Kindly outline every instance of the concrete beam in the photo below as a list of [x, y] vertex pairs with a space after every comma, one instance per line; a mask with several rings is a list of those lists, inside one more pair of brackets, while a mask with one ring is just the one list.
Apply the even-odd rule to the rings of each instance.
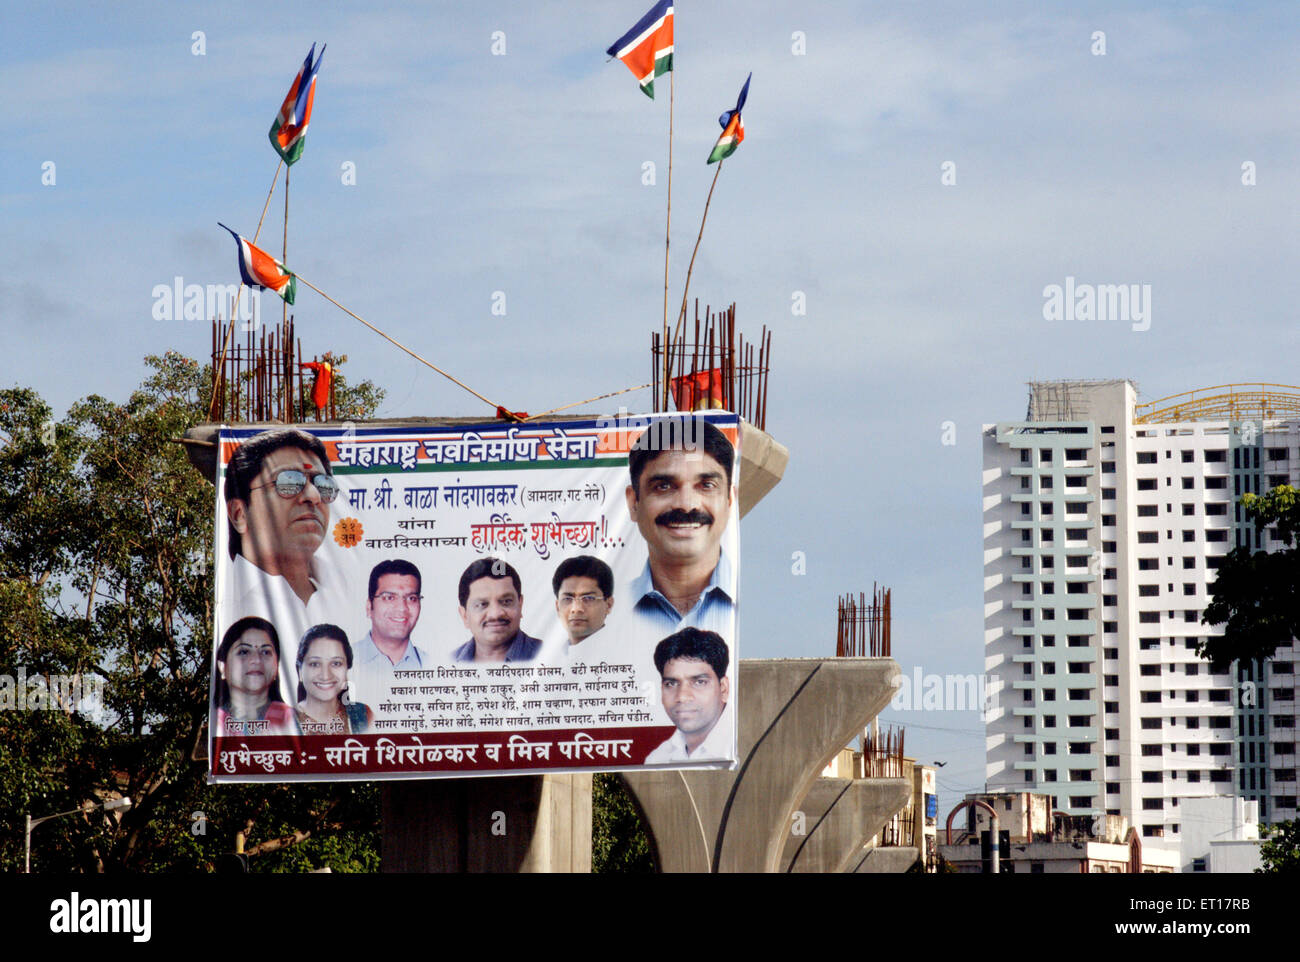
[[741, 463], [738, 490], [740, 517], [744, 517], [781, 479], [789, 461], [789, 450], [767, 433], [742, 420], [741, 424]]
[[892, 679], [899, 671], [893, 659], [830, 658], [806, 659], [741, 660], [739, 672], [738, 703], [740, 766], [733, 772], [629, 773], [624, 777], [648, 821], [663, 871], [777, 872], [792, 815], [832, 757], [865, 727], [893, 697]]
[[889, 874], [900, 874], [909, 870], [920, 859], [920, 850], [914, 847], [876, 847], [864, 851], [857, 866], [850, 870], [858, 873]]
[[911, 792], [906, 780], [901, 778], [835, 779], [822, 777], [818, 779], [801, 804], [805, 833], [802, 837], [791, 832], [786, 841], [782, 857], [782, 868], [788, 872], [843, 872], [851, 870], [862, 858], [864, 847], [909, 800]]

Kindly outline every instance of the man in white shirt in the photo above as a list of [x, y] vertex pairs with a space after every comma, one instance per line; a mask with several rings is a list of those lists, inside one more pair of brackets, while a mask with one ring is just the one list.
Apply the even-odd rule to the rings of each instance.
[[718, 633], [687, 627], [660, 642], [655, 651], [654, 660], [662, 678], [661, 689], [664, 709], [677, 728], [673, 735], [651, 752], [645, 760], [647, 765], [724, 760], [733, 757], [734, 744], [733, 725], [734, 712], [726, 713], [731, 680], [726, 676], [729, 659], [727, 647]]
[[543, 651], [542, 660], [558, 663], [580, 659], [593, 663], [588, 656], [596, 652], [595, 642], [587, 640], [603, 629], [614, 604], [614, 583], [612, 570], [605, 562], [591, 555], [580, 555], [563, 560], [553, 574], [552, 584], [556, 599], [556, 610], [564, 635], [558, 644], [549, 641]]
[[[320, 563], [317, 553], [328, 537], [331, 504], [341, 492], [324, 446], [318, 438], [296, 429], [265, 431], [239, 445], [225, 470], [224, 493], [231, 559], [219, 621], [226, 625], [248, 615], [263, 617], [274, 624], [288, 651], [294, 651], [309, 627], [327, 622], [352, 631], [361, 607], [348, 597], [348, 579], [332, 565]], [[287, 656], [280, 664], [290, 691], [297, 687], [290, 668], [294, 659]]]

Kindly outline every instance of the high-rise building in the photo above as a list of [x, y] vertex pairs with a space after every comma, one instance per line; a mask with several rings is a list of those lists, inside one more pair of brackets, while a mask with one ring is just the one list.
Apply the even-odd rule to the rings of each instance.
[[1198, 642], [1221, 629], [1200, 623], [1222, 557], [1237, 544], [1265, 550], [1282, 546], [1273, 530], [1258, 530], [1236, 504], [1241, 495], [1287, 484], [1300, 487], [1300, 389], [1268, 385], [1231, 385], [1138, 405], [1131, 380], [1033, 382], [1026, 419], [983, 427], [983, 489], [986, 671], [994, 702], [986, 717], [986, 773], [988, 790], [1038, 791], [1053, 796], [1056, 809], [1071, 815], [1123, 814], [1146, 837], [1179, 838], [1182, 798], [1227, 794], [1258, 801], [1263, 822], [1296, 817], [1297, 645], [1283, 646], [1264, 665], [1248, 663], [1216, 675], [1196, 653]]

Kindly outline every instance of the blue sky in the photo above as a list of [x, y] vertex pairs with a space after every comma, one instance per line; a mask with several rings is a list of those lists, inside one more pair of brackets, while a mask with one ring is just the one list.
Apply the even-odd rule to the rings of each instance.
[[[976, 673], [983, 668], [979, 425], [1023, 416], [1028, 379], [1131, 376], [1147, 399], [1233, 380], [1296, 383], [1298, 34], [1293, 4], [818, 3], [810, 7], [751, 0], [683, 5], [677, 12], [671, 292], [677, 300], [713, 169], [703, 163], [746, 74], [753, 70], [744, 144], [720, 175], [690, 292], [718, 308], [735, 301], [741, 331], [774, 330], [768, 430], [792, 450], [786, 477], [743, 527], [741, 643], [748, 658], [833, 654], [836, 595], [882, 582], [893, 588], [895, 656], [906, 673]], [[288, 266], [381, 328], [508, 407], [536, 411], [647, 381], [649, 332], [661, 324], [664, 202], [667, 179], [667, 77], [653, 103], [603, 50], [644, 12], [642, 3], [387, 4], [330, 10], [292, 0], [274, 5], [6, 4], [0, 14], [0, 386], [34, 386], [60, 411], [90, 392], [121, 399], [142, 379], [146, 353], [208, 353], [208, 322], [153, 319], [155, 284], [233, 282], [233, 245], [217, 220], [251, 236], [277, 164], [265, 133], [309, 45], [328, 41], [305, 155], [293, 169]], [[396, 350], [307, 290], [294, 309], [306, 351], [347, 352], [350, 372], [389, 389], [383, 416], [486, 414], [482, 404]], [[885, 713], [908, 724], [908, 754], [950, 762], [940, 773], [943, 806], [983, 783], [983, 730], [974, 712]], [[1081, 283], [1151, 285], [1150, 330], [1121, 321], [1044, 321], [1043, 289], [1072, 275]], [[277, 189], [263, 237], [280, 238], [283, 195]], [[806, 575], [791, 574], [793, 552], [805, 552]], [[643, 391], [625, 396], [633, 411], [649, 406]], [[496, 291], [505, 292], [506, 315], [491, 313]], [[944, 162], [955, 164], [956, 184], [941, 183]], [[645, 162], [656, 164], [655, 184], [642, 184]]]

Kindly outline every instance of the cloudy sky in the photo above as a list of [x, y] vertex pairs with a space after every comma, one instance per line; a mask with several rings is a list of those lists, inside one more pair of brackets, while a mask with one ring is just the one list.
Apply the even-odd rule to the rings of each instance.
[[[687, 2], [677, 12], [671, 288], [677, 300], [713, 170], [704, 161], [747, 73], [753, 71], [744, 146], [723, 166], [690, 292], [715, 307], [735, 302], [741, 331], [774, 330], [768, 430], [792, 451], [786, 478], [743, 525], [741, 643], [745, 657], [832, 655], [836, 596], [881, 582], [893, 588], [894, 654], [905, 672], [972, 674], [983, 669], [979, 426], [1024, 415], [1028, 379], [1130, 376], [1145, 400], [1233, 380], [1296, 383], [1298, 27], [1292, 3], [877, 3]], [[154, 286], [237, 281], [233, 246], [218, 219], [251, 237], [277, 164], [265, 132], [311, 42], [328, 42], [304, 157], [293, 169], [288, 266], [372, 322], [507, 407], [536, 411], [648, 381], [650, 332], [661, 324], [668, 115], [667, 77], [652, 102], [603, 50], [640, 16], [649, 1], [390, 4], [332, 10], [291, 0], [275, 4], [6, 3], [0, 13], [0, 386], [34, 386], [59, 412], [87, 393], [123, 399], [144, 375], [143, 356], [171, 349], [206, 357], [208, 322], [155, 319]], [[348, 372], [388, 388], [383, 416], [490, 414], [480, 402], [408, 358], [308, 290], [294, 309], [306, 351], [348, 353]], [[976, 712], [886, 712], [907, 725], [907, 753], [941, 761], [942, 806], [983, 784], [983, 732]], [[1124, 320], [1044, 320], [1044, 287], [1077, 283], [1150, 285], [1149, 330]], [[283, 196], [278, 188], [263, 237], [280, 238]], [[650, 405], [644, 390], [624, 396], [634, 412]]]

